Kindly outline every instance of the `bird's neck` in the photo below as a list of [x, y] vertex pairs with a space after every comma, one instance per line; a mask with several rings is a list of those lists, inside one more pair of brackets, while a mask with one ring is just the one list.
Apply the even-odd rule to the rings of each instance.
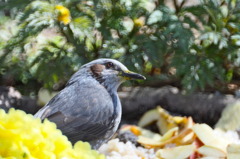
[[115, 92], [112, 94], [109, 95], [113, 98], [112, 99], [114, 107], [114, 111], [112, 117], [114, 120], [114, 122], [118, 123], [118, 125], [121, 119], [122, 111], [121, 103], [119, 98], [117, 92]]
[[113, 94], [117, 92], [117, 90], [121, 83], [112, 83], [114, 84], [110, 83], [112, 84], [105, 82], [101, 83], [100, 84], [104, 86], [109, 93], [109, 94]]

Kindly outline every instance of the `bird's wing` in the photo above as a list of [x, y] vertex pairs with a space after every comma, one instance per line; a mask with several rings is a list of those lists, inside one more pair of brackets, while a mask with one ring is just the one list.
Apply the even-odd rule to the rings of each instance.
[[114, 108], [113, 102], [111, 97], [104, 87], [102, 85], [93, 83], [88, 81], [87, 83], [75, 83], [66, 87], [58, 94], [52, 99], [49, 102], [36, 116], [42, 119], [47, 118], [51, 121], [56, 123], [58, 128], [62, 130], [63, 134], [65, 134], [71, 140], [77, 141], [78, 140], [85, 140], [87, 141], [104, 135], [109, 129], [109, 123], [111, 120], [111, 114], [113, 114]]

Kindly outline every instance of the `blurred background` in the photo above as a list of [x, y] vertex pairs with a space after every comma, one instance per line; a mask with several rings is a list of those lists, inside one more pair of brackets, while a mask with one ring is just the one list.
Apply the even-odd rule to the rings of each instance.
[[[147, 81], [141, 81], [125, 83], [120, 89], [123, 105], [132, 103], [126, 102], [128, 87], [138, 86], [147, 92], [152, 92], [157, 94], [157, 90], [165, 86], [172, 86], [167, 92], [172, 92], [170, 99], [152, 95], [151, 100], [162, 100], [153, 103], [151, 107], [161, 104], [167, 108], [171, 108], [169, 100], [174, 101], [172, 111], [176, 108], [182, 109], [174, 97], [179, 91], [184, 96], [176, 97], [184, 100], [183, 105], [187, 105], [184, 101], [191, 99], [190, 105], [198, 104], [198, 100], [191, 96], [197, 93], [207, 93], [203, 100], [225, 101], [226, 95], [219, 98], [210, 98], [209, 94], [232, 94], [234, 98], [239, 95], [240, 73], [240, 1], [236, 0], [16, 0], [0, 0], [0, 82], [2, 95], [0, 99], [2, 106], [26, 107], [27, 112], [34, 113], [38, 108], [29, 107], [33, 105], [43, 105], [44, 101], [36, 102], [42, 92], [46, 103], [49, 98], [49, 93], [61, 90], [71, 75], [79, 69], [81, 65], [98, 58], [114, 58], [125, 64], [130, 70], [141, 73], [147, 77]], [[146, 104], [136, 110], [142, 112], [151, 108]], [[226, 102], [221, 102], [225, 104], [217, 112], [217, 119], [209, 125], [214, 124], [219, 117]], [[135, 104], [143, 105], [140, 98]], [[135, 96], [144, 97], [139, 94], [135, 91]], [[18, 97], [23, 98], [19, 104]], [[185, 115], [193, 115], [190, 113], [181, 113]], [[198, 105], [194, 113], [200, 109]], [[202, 119], [208, 120], [206, 116]]]

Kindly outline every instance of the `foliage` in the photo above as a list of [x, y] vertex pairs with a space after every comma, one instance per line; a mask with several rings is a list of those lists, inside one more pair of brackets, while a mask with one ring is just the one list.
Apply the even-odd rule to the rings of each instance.
[[62, 132], [56, 128], [56, 124], [46, 120], [42, 123], [40, 119], [37, 119], [30, 115], [20, 110], [10, 109], [8, 113], [5, 113], [4, 110], [0, 109], [0, 138], [1, 142], [0, 147], [0, 158], [3, 159], [7, 158], [18, 159], [22, 159], [26, 158], [30, 159], [41, 158], [47, 159], [48, 158], [54, 158], [58, 159], [62, 158], [77, 159], [105, 159], [105, 156], [100, 154], [96, 151], [91, 149], [90, 145], [86, 142], [79, 141], [73, 146], [66, 136], [62, 135]]
[[183, 1], [179, 3], [175, 0], [171, 1], [173, 5], [169, 5], [163, 1], [147, 0], [88, 0], [84, 1], [70, 0], [35, 0], [30, 3], [25, 3], [25, 1], [18, 1], [22, 5], [17, 4], [12, 0], [4, 2], [0, 2], [0, 7], [8, 6], [7, 11], [12, 12], [11, 17], [18, 21], [18, 32], [11, 37], [3, 46], [0, 61], [2, 77], [11, 77], [15, 83], [19, 82], [25, 84], [32, 82], [45, 87], [52, 89], [63, 83], [83, 64], [97, 58], [114, 58], [120, 60], [131, 70], [143, 73], [148, 77], [148, 84], [158, 80], [170, 82], [180, 81], [184, 89], [191, 90], [199, 89], [203, 90], [208, 86], [216, 87], [220, 84], [228, 83], [240, 76], [239, 63], [240, 65], [240, 36], [239, 32], [240, 28], [240, 2], [236, 0], [203, 0], [195, 5], [186, 5], [187, 1]]

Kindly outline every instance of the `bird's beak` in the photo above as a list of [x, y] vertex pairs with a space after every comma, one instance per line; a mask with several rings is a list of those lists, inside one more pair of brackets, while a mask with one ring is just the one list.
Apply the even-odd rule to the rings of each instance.
[[132, 72], [127, 70], [128, 71], [123, 71], [121, 72], [121, 76], [126, 80], [136, 79], [140, 79], [144, 80], [147, 78], [143, 76], [143, 75]]

